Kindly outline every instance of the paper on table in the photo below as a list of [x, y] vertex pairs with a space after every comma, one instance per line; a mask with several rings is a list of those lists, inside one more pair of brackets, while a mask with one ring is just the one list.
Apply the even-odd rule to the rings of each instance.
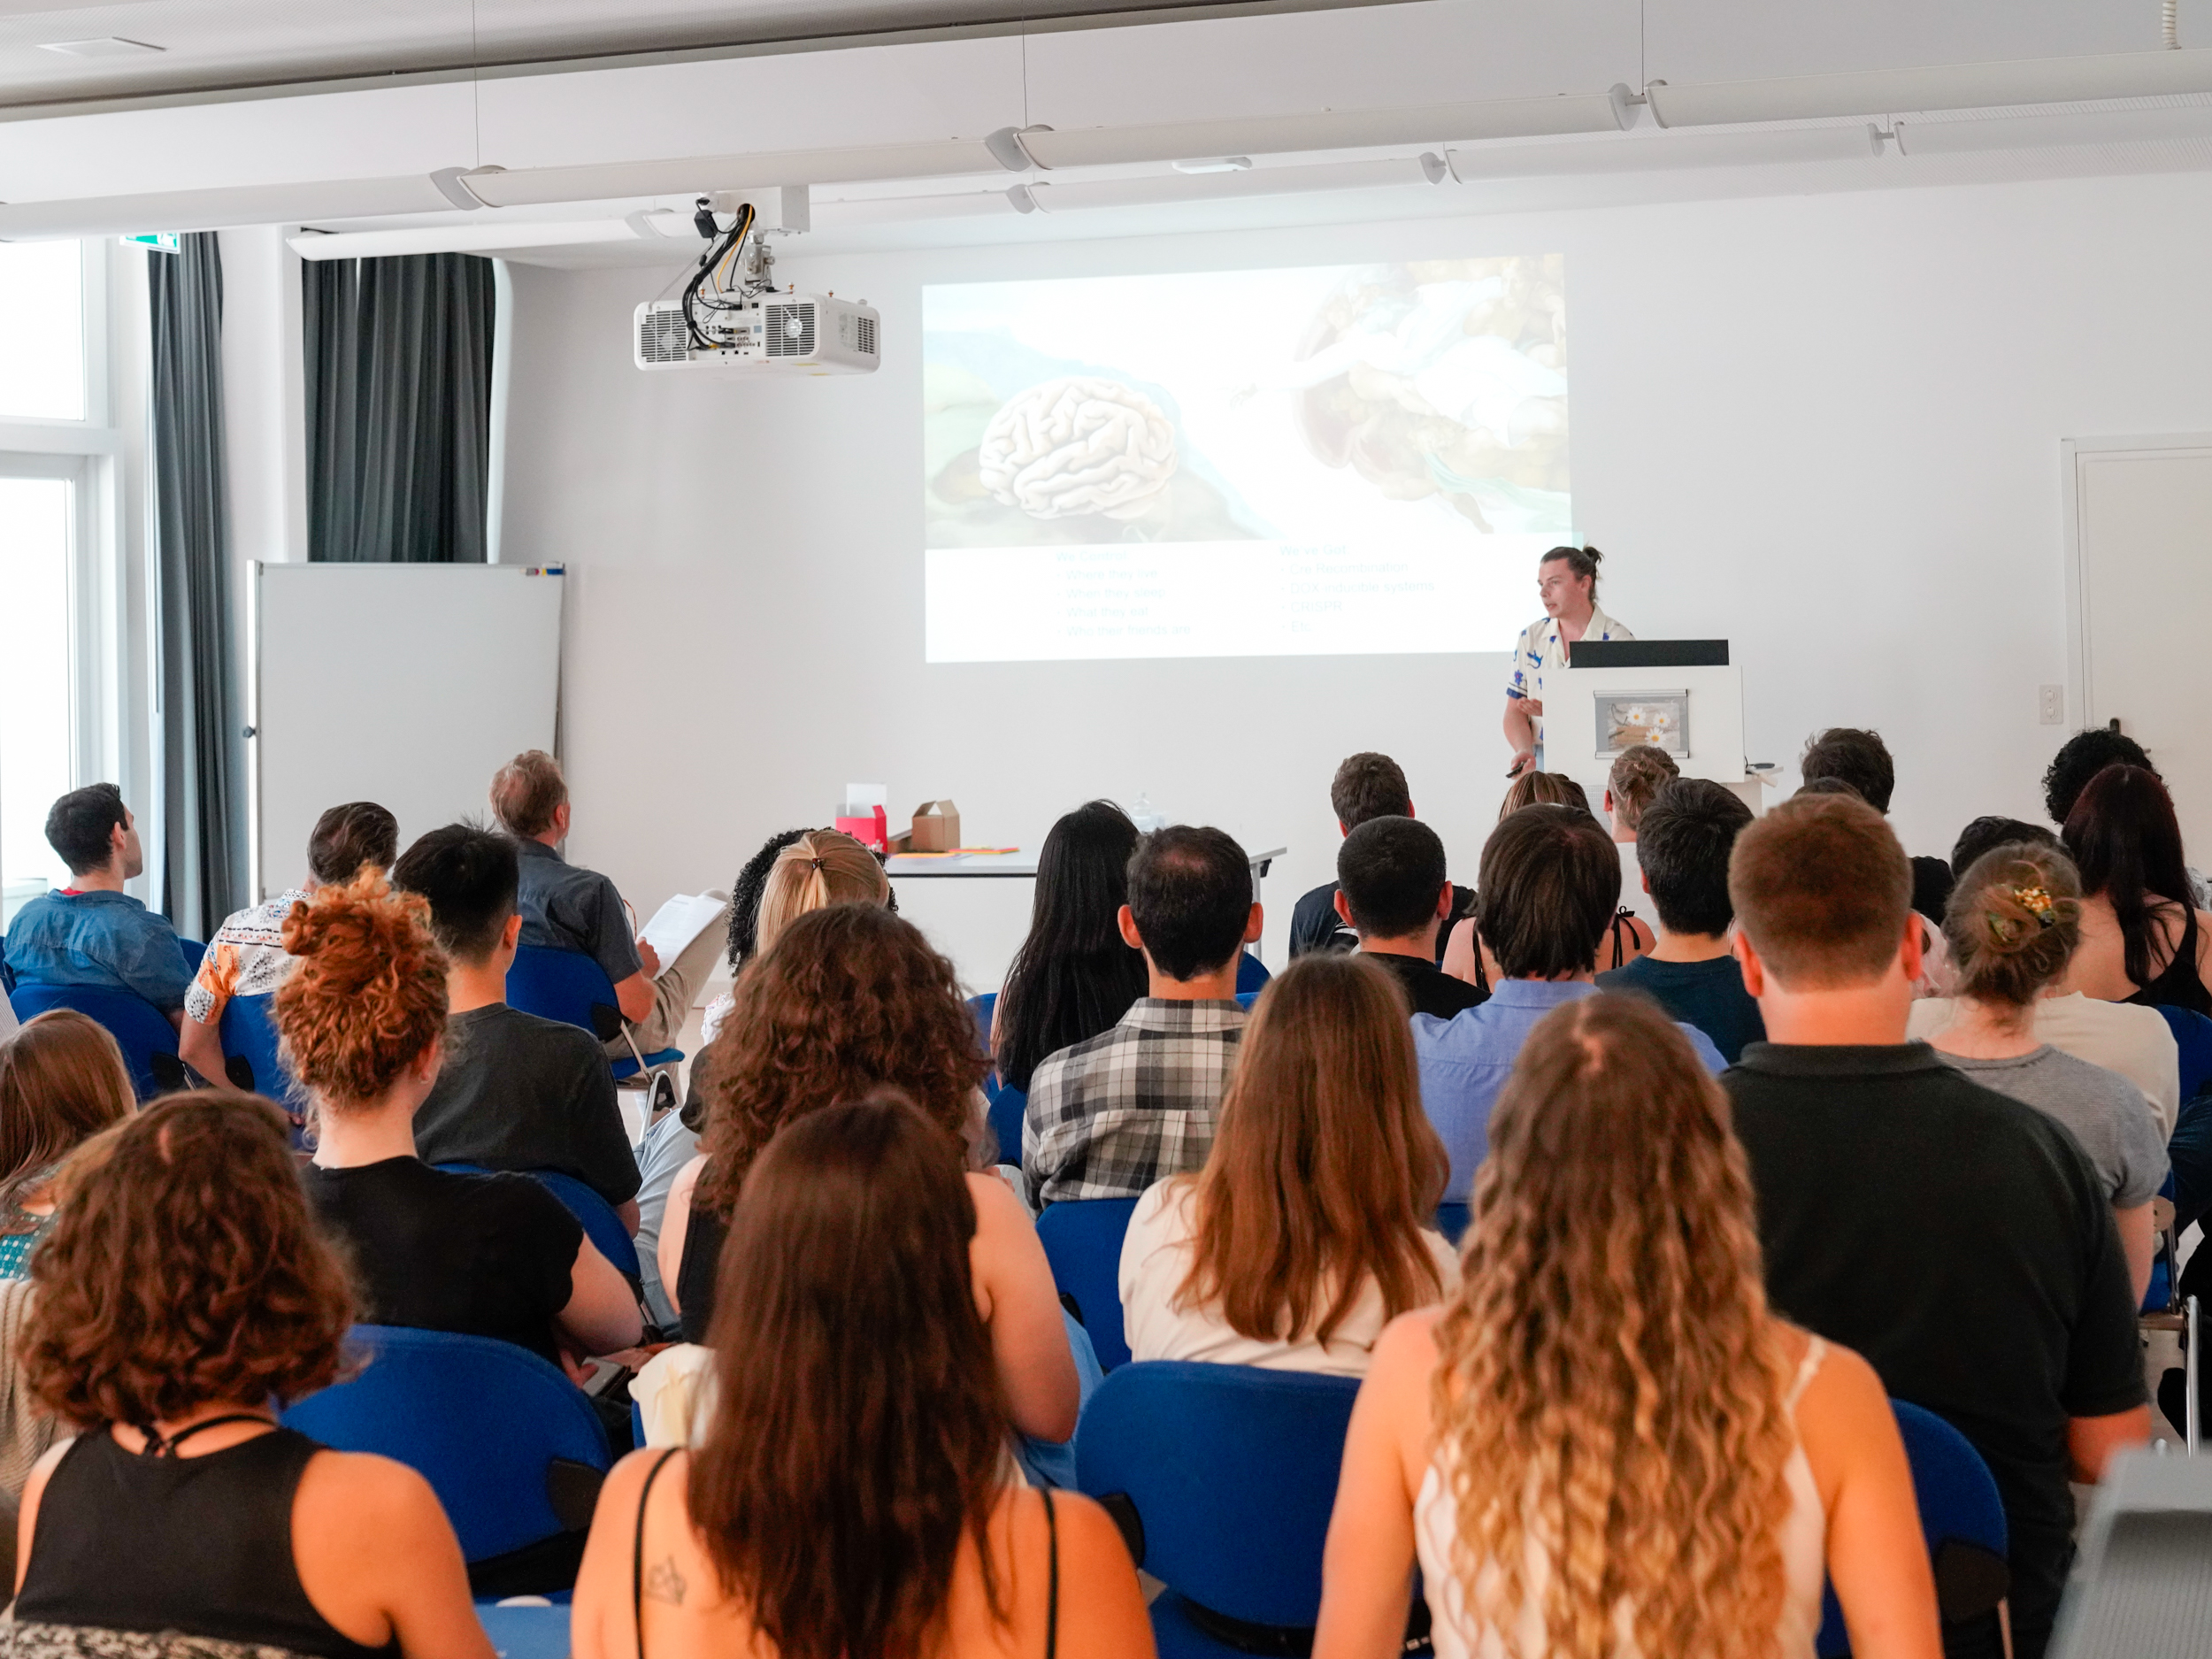
[[677, 895], [664, 903], [641, 932], [640, 940], [651, 945], [664, 966], [672, 964], [721, 914], [726, 900], [710, 895]]

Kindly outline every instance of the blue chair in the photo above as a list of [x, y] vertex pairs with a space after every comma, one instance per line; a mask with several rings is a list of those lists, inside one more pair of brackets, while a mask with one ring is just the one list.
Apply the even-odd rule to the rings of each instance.
[[304, 1115], [307, 1097], [279, 1058], [279, 1036], [273, 1019], [273, 993], [232, 997], [226, 1002], [219, 1029], [226, 1060], [242, 1062], [248, 1071], [250, 1087], [279, 1104], [297, 1119]]
[[55, 1009], [69, 1009], [84, 1014], [107, 1029], [119, 1046], [138, 1100], [144, 1102], [161, 1093], [186, 1087], [187, 1072], [178, 1055], [178, 1033], [162, 1013], [133, 992], [105, 987], [45, 984], [26, 980], [18, 982], [10, 1000], [17, 1018], [22, 1022]]
[[[530, 1170], [513, 1172], [526, 1174], [546, 1187], [579, 1222], [598, 1251], [634, 1283], [641, 1279], [641, 1268], [634, 1240], [611, 1205], [603, 1195], [577, 1178], [552, 1170]], [[445, 1162], [434, 1166], [449, 1172], [479, 1174], [492, 1172], [484, 1166], [472, 1163]]]
[[196, 975], [204, 961], [208, 947], [205, 942], [178, 935], [177, 941], [188, 972]]
[[1357, 1379], [1255, 1368], [1179, 1362], [1146, 1362], [1110, 1373], [1085, 1412], [1077, 1438], [1078, 1485], [1114, 1513], [1138, 1564], [1170, 1586], [1150, 1606], [1161, 1659], [1305, 1651], [1280, 1632], [1310, 1630], [1318, 1618], [1323, 1551]]
[[1061, 1202], [1050, 1205], [1041, 1214], [1037, 1229], [1060, 1294], [1074, 1303], [1074, 1311], [1090, 1337], [1100, 1364], [1109, 1373], [1130, 1361], [1118, 1287], [1118, 1267], [1123, 1240], [1137, 1200], [1127, 1198]]
[[1240, 991], [1235, 994], [1235, 1000], [1245, 1011], [1249, 1012], [1255, 1004], [1260, 994], [1256, 991]]
[[[1893, 1398], [1891, 1403], [1909, 1458], [1924, 1540], [1931, 1556], [1941, 1617], [1947, 1627], [1985, 1617], [2000, 1608], [2009, 1590], [2008, 1525], [1998, 1488], [1984, 1460], [1963, 1434], [1934, 1412]], [[1824, 1659], [1848, 1653], [1848, 1638], [1832, 1587], [1824, 1591], [1824, 1622], [1816, 1640], [1816, 1652]]]
[[1435, 1217], [1435, 1226], [1455, 1248], [1459, 1245], [1471, 1221], [1471, 1205], [1465, 1202], [1444, 1202], [1438, 1205]]
[[2187, 1010], [2162, 1005], [2157, 1010], [2169, 1025], [2177, 1044], [2179, 1068], [2179, 1101], [2185, 1102], [2196, 1097], [2212, 1079], [2212, 1019]]
[[[536, 946], [520, 946], [505, 983], [510, 1005], [541, 1018], [574, 1025], [592, 1033], [603, 1043], [627, 1035], [611, 983], [595, 958], [585, 953]], [[683, 1051], [672, 1048], [644, 1055], [631, 1042], [632, 1058], [611, 1062], [612, 1076], [618, 1082], [683, 1060]]]
[[1236, 988], [1239, 994], [1256, 994], [1265, 987], [1271, 978], [1271, 972], [1256, 955], [1248, 949], [1240, 952]]
[[478, 1594], [541, 1593], [570, 1587], [601, 1485], [612, 1463], [605, 1432], [588, 1398], [553, 1364], [514, 1344], [475, 1335], [361, 1325], [353, 1333], [353, 1344], [366, 1349], [368, 1362], [358, 1376], [300, 1401], [283, 1414], [286, 1425], [339, 1450], [380, 1454], [412, 1466], [430, 1482], [456, 1532]]
[[500, 1659], [570, 1659], [572, 1609], [565, 1605], [544, 1606], [503, 1606], [494, 1603], [479, 1603], [476, 1612]]
[[[1025, 1091], [1010, 1089], [1002, 1083], [995, 1065], [981, 1083], [988, 1108], [988, 1120], [997, 1144], [999, 1162], [1018, 1166], [1021, 1161], [1021, 1132], [1026, 1103]], [[984, 1055], [991, 1054], [991, 1028], [998, 993], [984, 993], [967, 999]]]

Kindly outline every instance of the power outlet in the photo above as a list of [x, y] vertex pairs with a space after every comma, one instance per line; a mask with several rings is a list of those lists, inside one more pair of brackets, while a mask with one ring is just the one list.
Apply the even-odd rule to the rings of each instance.
[[2040, 724], [2047, 726], [2063, 725], [2065, 718], [2065, 695], [2063, 685], [2045, 683], [2039, 689], [2039, 716]]

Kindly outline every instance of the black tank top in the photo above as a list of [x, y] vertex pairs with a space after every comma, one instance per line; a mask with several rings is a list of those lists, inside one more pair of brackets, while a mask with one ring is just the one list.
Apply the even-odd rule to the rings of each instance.
[[194, 1456], [151, 1456], [127, 1452], [103, 1426], [79, 1436], [52, 1471], [41, 1499], [28, 1569], [15, 1606], [15, 1622], [153, 1633], [173, 1632], [254, 1645], [320, 1659], [365, 1659], [398, 1653], [397, 1640], [382, 1648], [368, 1648], [342, 1635], [315, 1609], [300, 1584], [291, 1545], [292, 1510], [300, 1478], [319, 1443], [283, 1427], [217, 1451]]
[[695, 1199], [691, 1205], [676, 1287], [681, 1333], [686, 1342], [706, 1344], [714, 1309], [718, 1266], [729, 1226], [727, 1219]]
[[2185, 925], [2181, 939], [2168, 966], [2126, 1000], [2130, 1003], [2149, 1007], [2170, 1006], [2202, 1015], [2212, 1015], [2212, 995], [2203, 984], [2198, 967], [2199, 932], [2194, 906], [2185, 906]]

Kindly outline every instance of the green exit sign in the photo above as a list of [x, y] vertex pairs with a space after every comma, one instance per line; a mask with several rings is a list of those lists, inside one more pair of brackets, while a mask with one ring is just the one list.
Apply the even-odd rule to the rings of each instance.
[[120, 241], [127, 245], [142, 246], [171, 253], [179, 251], [179, 233], [142, 233], [123, 236]]

